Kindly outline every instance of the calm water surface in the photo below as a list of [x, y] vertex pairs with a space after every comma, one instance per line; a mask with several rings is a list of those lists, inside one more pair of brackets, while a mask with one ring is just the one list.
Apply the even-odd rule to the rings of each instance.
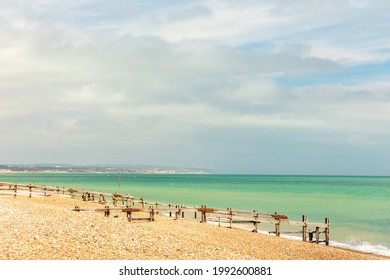
[[278, 212], [288, 215], [291, 220], [301, 220], [302, 215], [306, 214], [310, 221], [323, 222], [325, 217], [331, 217], [331, 235], [332, 245], [341, 246], [390, 256], [390, 177], [297, 176], [245, 175], [172, 175], [140, 174], [121, 174], [119, 187], [118, 180], [118, 174], [61, 173], [27, 173], [0, 174], [0, 181], [23, 183], [33, 183], [43, 185], [63, 186], [97, 191], [116, 192], [142, 197], [149, 201], [182, 204], [190, 206], [198, 206], [204, 204], [211, 207], [222, 208], [230, 207], [237, 210], [256, 210], [268, 213]]

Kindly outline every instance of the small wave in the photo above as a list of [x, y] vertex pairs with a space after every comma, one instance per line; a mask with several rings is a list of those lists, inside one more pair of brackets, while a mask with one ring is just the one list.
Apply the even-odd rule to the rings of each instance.
[[359, 251], [373, 254], [378, 255], [386, 256], [390, 256], [390, 248], [388, 248], [382, 245], [376, 244], [378, 245], [371, 244], [368, 242], [356, 243], [358, 242], [347, 243], [343, 243], [335, 241], [331, 241], [330, 244], [331, 246], [349, 249], [356, 250], [354, 251]]
[[[385, 256], [389, 256], [390, 258], [390, 248], [387, 247], [379, 244], [375, 245], [368, 242], [360, 242], [353, 240], [351, 240], [347, 243], [345, 243], [337, 241], [330, 241], [329, 244], [330, 246], [342, 248], [357, 251], [374, 254], [377, 255]], [[281, 237], [294, 240], [302, 240], [302, 238], [297, 236], [283, 235]], [[263, 232], [266, 234], [268, 233]]]
[[[382, 245], [374, 245], [368, 242], [360, 242], [352, 239], [347, 242], [349, 243], [345, 243], [338, 241], [330, 241], [329, 244], [331, 246], [336, 247], [358, 251], [366, 253], [370, 253], [375, 255], [386, 256], [390, 256], [390, 248]], [[302, 237], [298, 236], [281, 234], [281, 237], [292, 240], [302, 240]], [[235, 228], [239, 228], [244, 230], [251, 231], [253, 228], [243, 225], [240, 226], [236, 225]], [[260, 229], [259, 234], [270, 235], [269, 231], [261, 231]], [[212, 222], [208, 221], [209, 224], [217, 225], [218, 227], [218, 222]], [[319, 244], [324, 246], [326, 244]], [[169, 214], [163, 214], [167, 216]]]

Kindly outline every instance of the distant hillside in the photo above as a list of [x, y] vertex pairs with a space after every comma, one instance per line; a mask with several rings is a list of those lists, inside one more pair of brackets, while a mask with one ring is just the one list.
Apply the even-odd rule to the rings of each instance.
[[60, 164], [12, 164], [10, 165], [4, 164], [0, 166], [0, 171], [3, 172], [73, 172], [97, 172], [110, 173], [119, 171], [123, 173], [146, 174], [212, 174], [213, 171], [206, 169], [194, 168], [172, 167], [161, 166], [143, 165], [125, 164], [101, 165], [103, 164], [95, 165], [82, 165]]

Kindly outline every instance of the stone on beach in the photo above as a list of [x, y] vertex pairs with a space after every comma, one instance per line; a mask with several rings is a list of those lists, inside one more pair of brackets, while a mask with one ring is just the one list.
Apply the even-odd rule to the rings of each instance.
[[[363, 260], [390, 259], [386, 257], [328, 246], [319, 245], [254, 233], [238, 229], [230, 229], [184, 219], [175, 220], [166, 216], [156, 215], [154, 222], [136, 221], [129, 223], [124, 213], [119, 214], [118, 218], [104, 216], [102, 212], [79, 212], [71, 211], [76, 206], [83, 208], [104, 208], [103, 205], [66, 198], [53, 195], [49, 197], [18, 197], [6, 196], [0, 197], [0, 235], [2, 239], [0, 246], [0, 260], [7, 260], [257, 260], [261, 259], [276, 260]], [[137, 213], [137, 216], [148, 217], [149, 213]]]

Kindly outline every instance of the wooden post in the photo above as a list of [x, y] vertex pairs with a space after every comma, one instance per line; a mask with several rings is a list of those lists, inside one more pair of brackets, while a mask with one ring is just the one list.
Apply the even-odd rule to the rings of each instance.
[[325, 222], [326, 226], [325, 231], [325, 242], [327, 246], [329, 245], [330, 235], [329, 237], [330, 233], [330, 220], [327, 216], [327, 218], [325, 218]]
[[194, 218], [197, 219], [197, 209], [196, 211], [197, 207], [198, 206], [193, 207], [195, 208], [194, 214]]
[[[275, 227], [275, 232], [276, 236], [280, 237], [280, 219], [276, 218], [274, 219], [276, 220]], [[276, 212], [275, 212], [275, 214], [280, 214]]]
[[184, 212], [185, 213], [183, 210], [183, 206], [180, 206], [180, 210], [182, 218], [186, 217], [185, 216]]
[[[201, 221], [199, 222], [203, 223], [204, 222], [204, 218], [203, 211], [201, 211]], [[200, 209], [202, 209], [204, 206], [205, 205], [201, 205]]]
[[321, 228], [317, 227], [316, 228], [316, 244], [319, 244], [320, 234], [319, 229]]
[[175, 218], [177, 221], [179, 213], [180, 209], [179, 210], [177, 205], [175, 207], [176, 209], [175, 214]]
[[207, 223], [206, 212], [206, 205], [202, 206], [204, 207], [204, 211], [202, 211], [202, 221], [205, 223]]
[[29, 198], [33, 197], [32, 196], [32, 186], [29, 186]]
[[145, 205], [145, 203], [143, 197], [141, 197], [141, 203], [143, 209]]
[[46, 186], [44, 189], [44, 197], [48, 196], [47, 195], [46, 190]]
[[110, 213], [110, 211], [109, 206], [105, 206], [105, 210], [106, 209], [104, 213], [105, 213], [105, 217], [109, 217]]
[[17, 194], [17, 185], [15, 185], [14, 190], [14, 198], [16, 198]]
[[281, 220], [277, 219], [277, 223], [275, 225], [276, 236], [280, 237], [280, 221]]
[[113, 204], [116, 208], [117, 204], [117, 196], [115, 195], [113, 195]]
[[154, 221], [154, 214], [155, 216], [154, 208], [151, 208], [150, 215], [150, 220], [151, 222]]
[[302, 217], [303, 226], [302, 227], [302, 237], [304, 242], [308, 241], [307, 240], [307, 217], [308, 216], [304, 215]]
[[257, 233], [258, 231], [258, 213], [256, 213], [256, 210], [253, 210], [254, 216], [254, 222], [253, 220], [254, 229], [251, 231]]
[[232, 227], [233, 213], [232, 208], [228, 208], [229, 212], [229, 228], [233, 228]]

